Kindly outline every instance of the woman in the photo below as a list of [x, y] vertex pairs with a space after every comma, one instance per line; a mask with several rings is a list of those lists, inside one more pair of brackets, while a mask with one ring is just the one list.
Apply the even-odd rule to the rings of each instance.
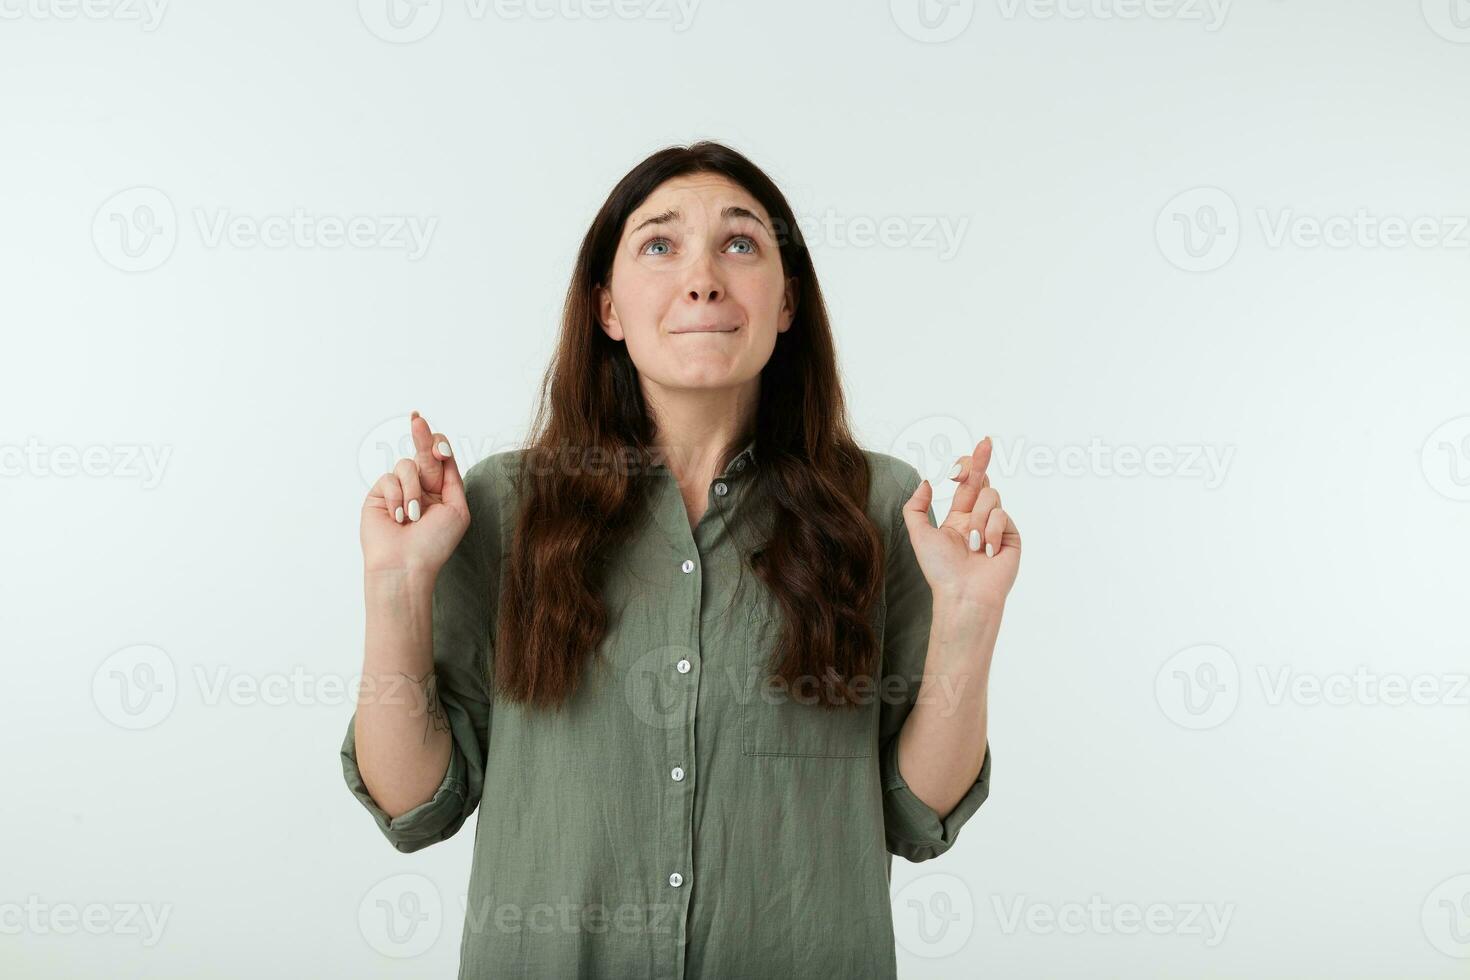
[[480, 807], [461, 952], [460, 976], [633, 977], [894, 977], [896, 966], [888, 881], [892, 853], [919, 862], [942, 854], [989, 792], [986, 683], [1004, 602], [1017, 572], [1021, 539], [986, 477], [988, 437], [954, 465], [955, 501], [942, 526], [935, 526], [930, 485], [904, 460], [859, 448], [848, 431], [832, 336], [814, 270], [785, 197], [752, 162], [723, 145], [705, 142], [654, 153], [616, 185], [584, 238], [568, 294], [559, 343], [527, 448], [491, 454], [460, 475], [447, 440], [415, 412], [410, 420], [416, 452], [378, 480], [362, 508], [367, 610], [364, 692], [341, 750], [346, 781], [395, 848], [409, 853], [449, 837]]

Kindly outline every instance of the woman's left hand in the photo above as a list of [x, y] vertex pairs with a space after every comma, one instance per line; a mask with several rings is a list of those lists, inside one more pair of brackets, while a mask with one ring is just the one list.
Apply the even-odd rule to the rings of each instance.
[[917, 560], [937, 602], [955, 600], [998, 611], [1002, 608], [1017, 575], [1021, 550], [1021, 538], [1014, 522], [1001, 507], [1000, 496], [990, 484], [986, 471], [993, 451], [989, 435], [977, 444], [972, 455], [959, 457], [959, 472], [951, 478], [959, 482], [948, 513], [938, 527], [930, 526], [927, 515], [934, 491], [927, 480], [922, 481], [903, 509], [903, 516]]

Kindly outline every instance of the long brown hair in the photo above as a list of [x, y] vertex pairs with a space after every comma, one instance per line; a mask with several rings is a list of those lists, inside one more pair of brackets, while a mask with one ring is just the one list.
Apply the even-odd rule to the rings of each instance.
[[[851, 682], [875, 675], [882, 652], [870, 616], [882, 592], [882, 540], [865, 510], [870, 478], [865, 455], [850, 434], [828, 318], [811, 259], [786, 198], [768, 176], [743, 155], [715, 141], [661, 149], [638, 164], [615, 185], [584, 236], [567, 292], [558, 346], [541, 384], [540, 401], [517, 479], [521, 504], [501, 585], [494, 672], [495, 689], [503, 698], [540, 707], [560, 707], [574, 692], [608, 625], [601, 589], [603, 563], [643, 516], [651, 481], [639, 477], [656, 458], [653, 427], [627, 346], [606, 336], [596, 320], [596, 288], [607, 283], [626, 219], [660, 184], [695, 172], [721, 174], [744, 188], [766, 208], [777, 234], [784, 277], [797, 277], [798, 298], [791, 327], [779, 334], [761, 375], [755, 432], [757, 464], [749, 491], [771, 501], [772, 535], [745, 556], [751, 568], [774, 594], [782, 613], [781, 635], [770, 666], [787, 684], [819, 687], [814, 703], [829, 707], [861, 703], [864, 693]], [[569, 448], [597, 459], [632, 461], [633, 466], [561, 467], [544, 462]]]

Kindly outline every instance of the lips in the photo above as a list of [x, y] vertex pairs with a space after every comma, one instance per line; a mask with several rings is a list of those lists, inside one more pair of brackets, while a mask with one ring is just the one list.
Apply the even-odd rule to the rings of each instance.
[[670, 331], [674, 333], [716, 333], [733, 332], [738, 329], [739, 325], [731, 325], [711, 323], [706, 323], [688, 326]]

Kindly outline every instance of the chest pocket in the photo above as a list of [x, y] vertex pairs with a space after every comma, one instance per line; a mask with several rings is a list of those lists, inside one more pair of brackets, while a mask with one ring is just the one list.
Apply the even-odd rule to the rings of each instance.
[[[860, 706], [829, 709], [816, 702], [823, 694], [815, 678], [806, 679], [804, 683], [788, 685], [776, 678], [768, 678], [770, 660], [779, 639], [782, 623], [778, 603], [766, 593], [751, 608], [740, 647], [745, 683], [742, 693], [741, 724], [745, 756], [809, 757], [839, 759], [865, 759], [875, 755], [878, 732], [880, 685], [871, 684]], [[881, 600], [873, 621], [881, 644], [884, 615]]]

